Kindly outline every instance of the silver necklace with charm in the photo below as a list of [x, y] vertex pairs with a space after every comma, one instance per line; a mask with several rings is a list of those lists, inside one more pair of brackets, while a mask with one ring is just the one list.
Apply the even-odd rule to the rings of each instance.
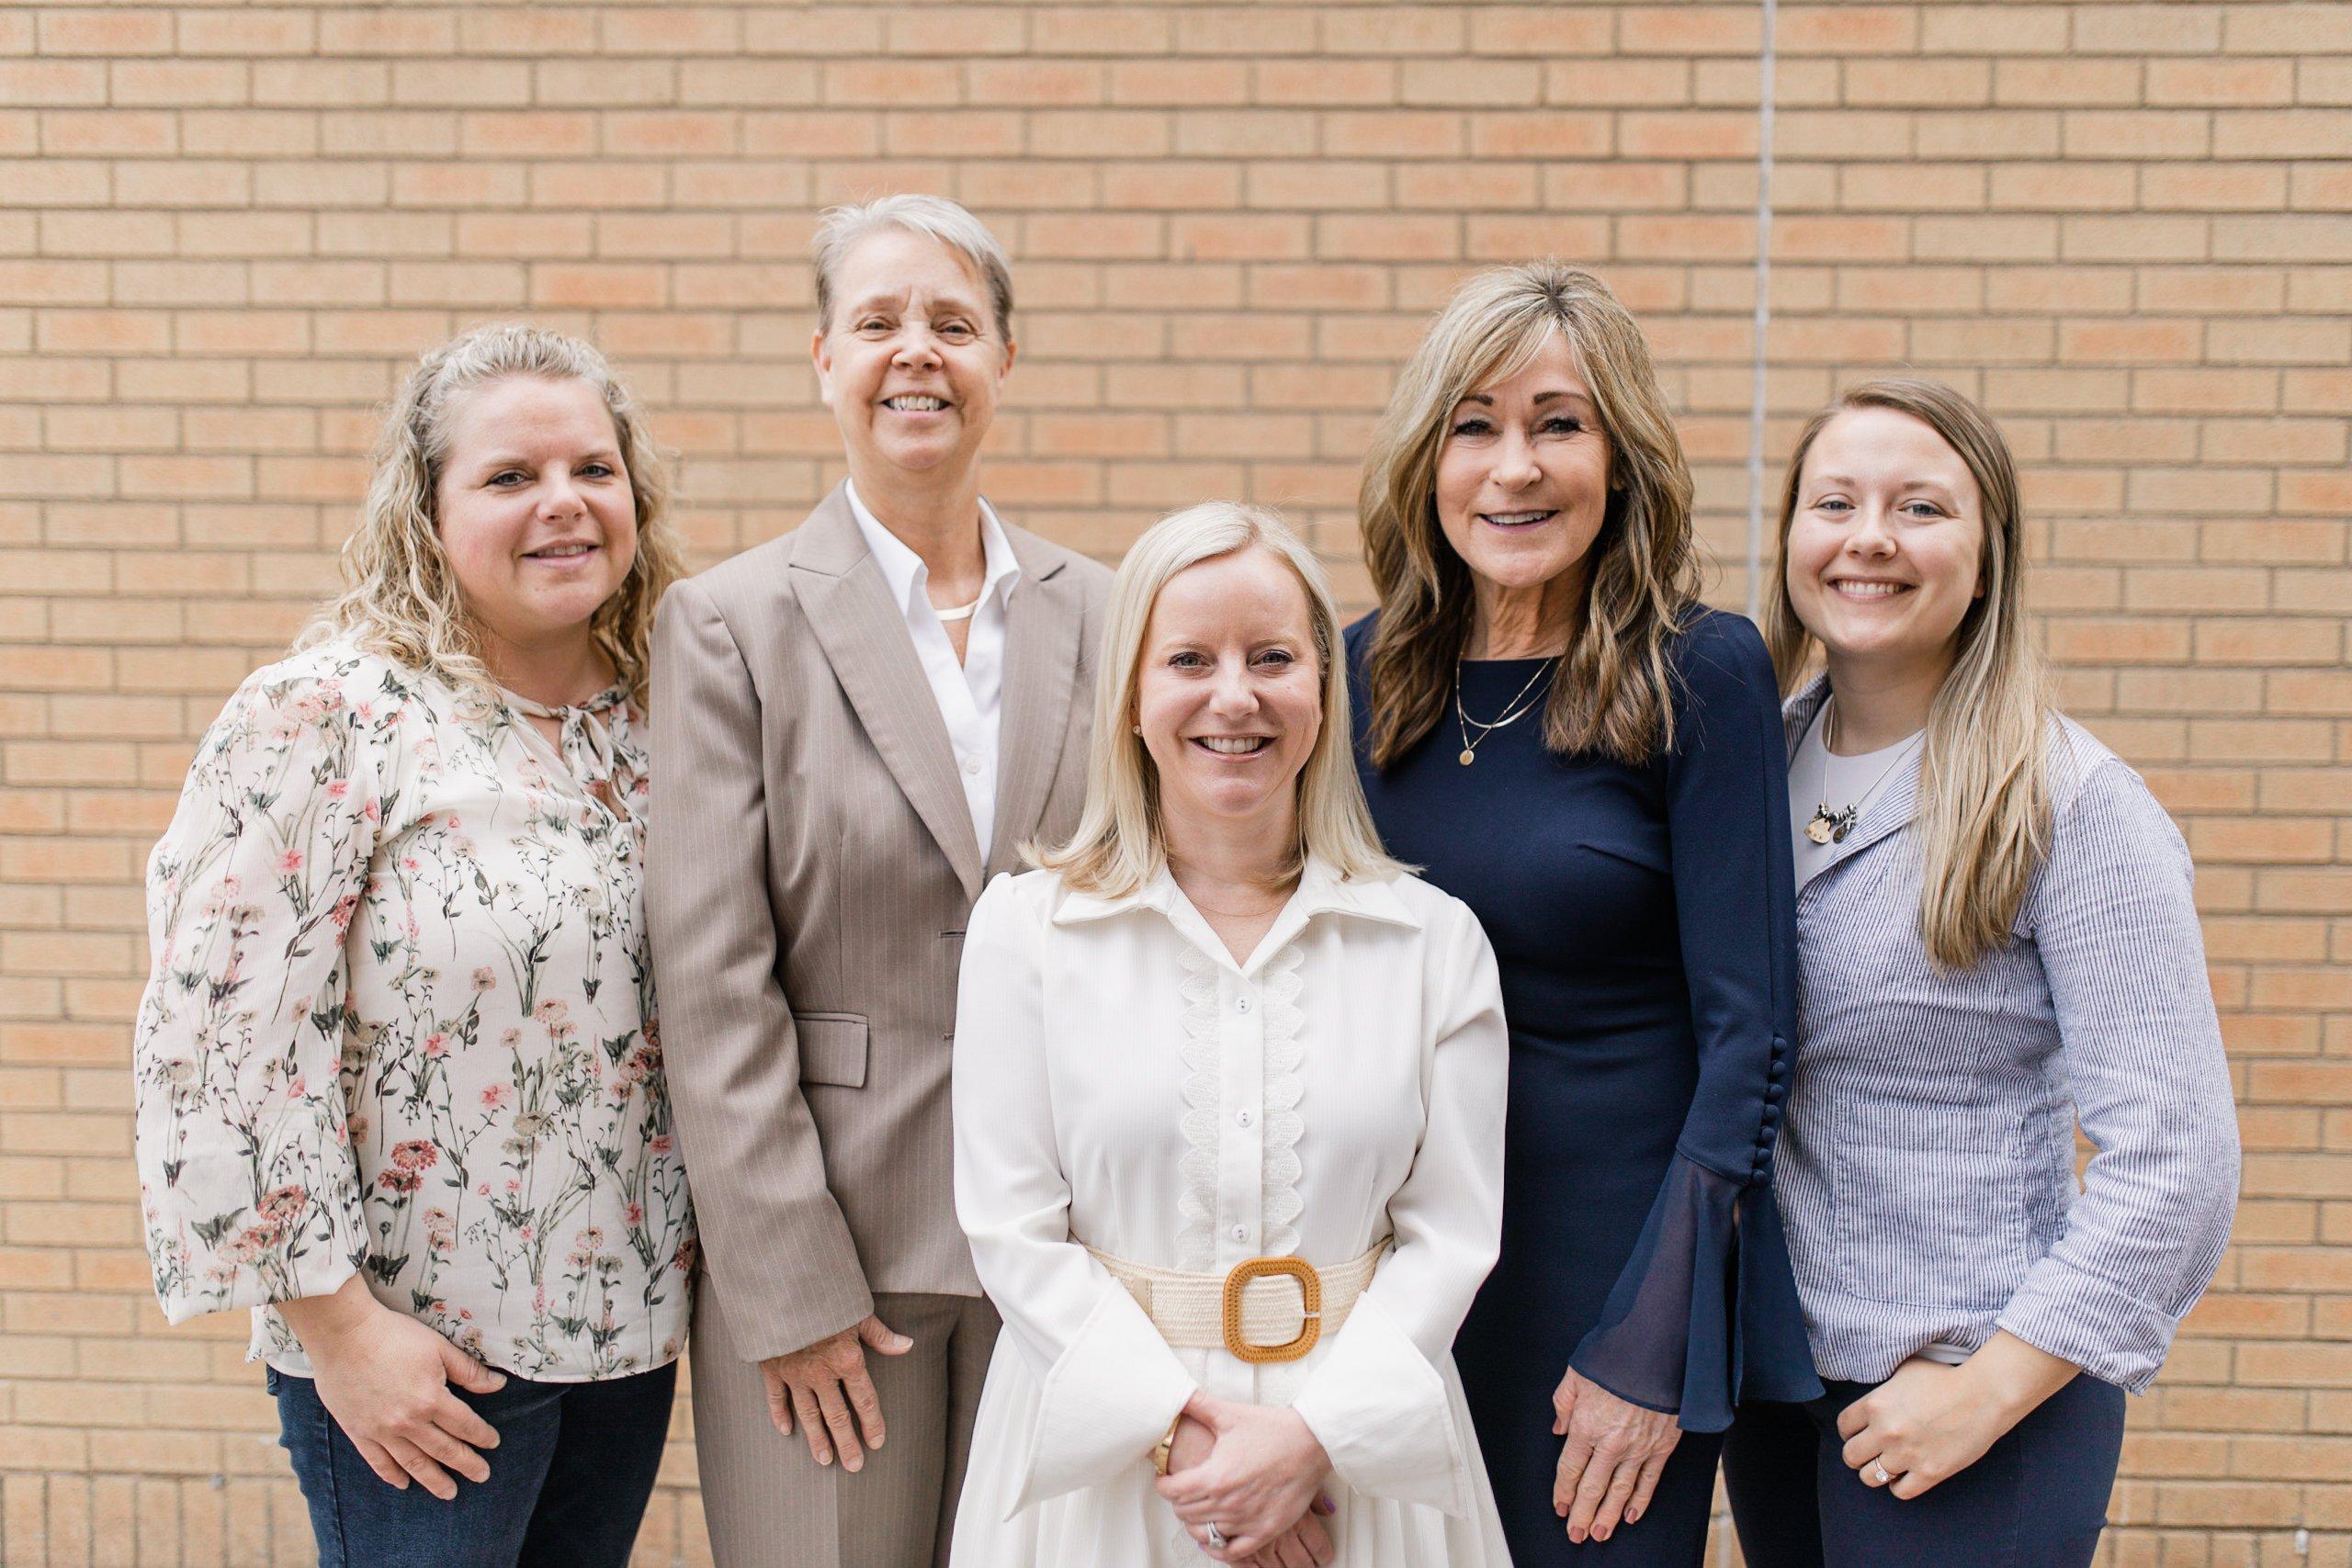
[[1894, 771], [1924, 738], [1924, 728], [1901, 746], [1893, 761], [1883, 770], [1868, 790], [1839, 810], [1833, 812], [1826, 802], [1827, 766], [1836, 737], [1836, 715], [1833, 696], [1826, 701], [1821, 719], [1823, 743], [1819, 773], [1820, 802], [1804, 830], [1808, 840], [1817, 845], [1841, 844], [1857, 824], [1863, 810]]
[[[1529, 697], [1538, 682], [1556, 667], [1557, 658], [1544, 660], [1521, 691], [1505, 707], [1504, 716], [1490, 724], [1468, 719], [1463, 705], [1461, 692], [1463, 658], [1458, 655], [1453, 700], [1464, 744], [1457, 760], [1460, 765], [1467, 767], [1474, 763], [1476, 747], [1495, 731], [1512, 724], [1540, 705], [1542, 696]], [[1470, 732], [1474, 728], [1479, 732], [1474, 739]]]

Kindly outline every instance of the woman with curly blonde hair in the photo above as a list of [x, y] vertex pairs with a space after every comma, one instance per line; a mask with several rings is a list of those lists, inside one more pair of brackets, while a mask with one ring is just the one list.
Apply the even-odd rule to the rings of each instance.
[[392, 407], [358, 526], [343, 554], [346, 583], [283, 660], [249, 676], [199, 745], [177, 812], [148, 870], [154, 967], [136, 1027], [137, 1149], [148, 1247], [170, 1320], [245, 1305], [325, 1564], [624, 1563], [657, 1470], [687, 1315], [695, 1233], [662, 1074], [640, 885], [648, 784], [643, 703], [651, 610], [676, 570], [662, 466], [633, 401], [588, 344], [524, 325], [481, 327], [424, 356]]
[[1597, 276], [1549, 261], [1491, 269], [1463, 284], [1402, 372], [1365, 462], [1359, 519], [1380, 608], [1350, 632], [1365, 792], [1387, 848], [1477, 912], [1498, 955], [1512, 1052], [1500, 1258], [1464, 1325], [1455, 1354], [1515, 1562], [1697, 1568], [1703, 1551], [1716, 1450], [1738, 1398], [1810, 1396], [1815, 1383], [1769, 1176], [1794, 1025], [1793, 929], [1774, 671], [1755, 626], [1697, 603], [1690, 473], [1640, 328]]

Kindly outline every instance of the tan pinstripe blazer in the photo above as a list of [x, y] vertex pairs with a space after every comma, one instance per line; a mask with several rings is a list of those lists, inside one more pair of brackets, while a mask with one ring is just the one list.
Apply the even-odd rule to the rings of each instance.
[[1005, 529], [1022, 573], [1009, 601], [992, 863], [983, 868], [944, 725], [906, 627], [839, 488], [794, 532], [673, 587], [659, 608], [653, 660], [653, 785], [647, 893], [668, 1079], [705, 1249], [705, 1288], [718, 1290], [740, 1349], [752, 1360], [786, 1353], [850, 1325], [873, 1310], [874, 1292], [980, 1293], [953, 1210], [949, 1068], [962, 930], [989, 874], [1016, 868], [1022, 842], [1071, 832], [1083, 797], [1094, 649], [1110, 575], [1102, 566], [1017, 528]]

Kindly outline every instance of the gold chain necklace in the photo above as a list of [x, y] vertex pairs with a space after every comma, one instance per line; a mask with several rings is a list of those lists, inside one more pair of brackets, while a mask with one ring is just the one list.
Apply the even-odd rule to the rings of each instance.
[[[1557, 658], [1544, 660], [1521, 691], [1505, 706], [1504, 716], [1492, 723], [1484, 723], [1468, 718], [1463, 704], [1461, 688], [1464, 660], [1458, 655], [1453, 700], [1464, 747], [1457, 756], [1460, 765], [1466, 767], [1474, 764], [1476, 747], [1495, 731], [1512, 724], [1540, 705], [1542, 697], [1529, 698], [1539, 681], [1556, 668]], [[1474, 727], [1479, 731], [1475, 739], [1469, 733]]]

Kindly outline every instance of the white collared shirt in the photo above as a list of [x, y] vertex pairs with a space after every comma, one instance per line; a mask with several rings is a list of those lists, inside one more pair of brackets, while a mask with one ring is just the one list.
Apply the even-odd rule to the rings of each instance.
[[928, 596], [928, 569], [920, 557], [869, 512], [851, 482], [844, 490], [854, 517], [903, 615], [945, 725], [983, 863], [990, 852], [996, 794], [1008, 600], [1021, 572], [1001, 523], [984, 499], [979, 503], [985, 573], [978, 606], [969, 621], [964, 660], [959, 663], [945, 629]]
[[[1508, 1561], [1448, 1349], [1498, 1248], [1508, 1043], [1495, 957], [1468, 907], [1413, 876], [1347, 883], [1317, 858], [1248, 960], [1238, 963], [1167, 873], [1118, 897], [1069, 891], [1051, 871], [996, 878], [972, 909], [961, 968], [953, 1074], [956, 1203], [981, 1282], [1003, 1315], [954, 1538], [956, 1560], [1008, 1561], [1012, 1534], [1060, 1542], [1062, 1560], [1170, 1568], [1200, 1558], [1137, 1475], [1152, 1445], [1196, 1387], [1227, 1399], [1295, 1407], [1325, 1447], [1340, 1479], [1344, 1564], [1420, 1565], [1489, 1568]], [[1386, 1241], [1395, 1246], [1344, 1321], [1298, 1360], [1253, 1366], [1221, 1349], [1173, 1348], [1087, 1247], [1148, 1267], [1216, 1276], [1264, 1254], [1336, 1267]]]

